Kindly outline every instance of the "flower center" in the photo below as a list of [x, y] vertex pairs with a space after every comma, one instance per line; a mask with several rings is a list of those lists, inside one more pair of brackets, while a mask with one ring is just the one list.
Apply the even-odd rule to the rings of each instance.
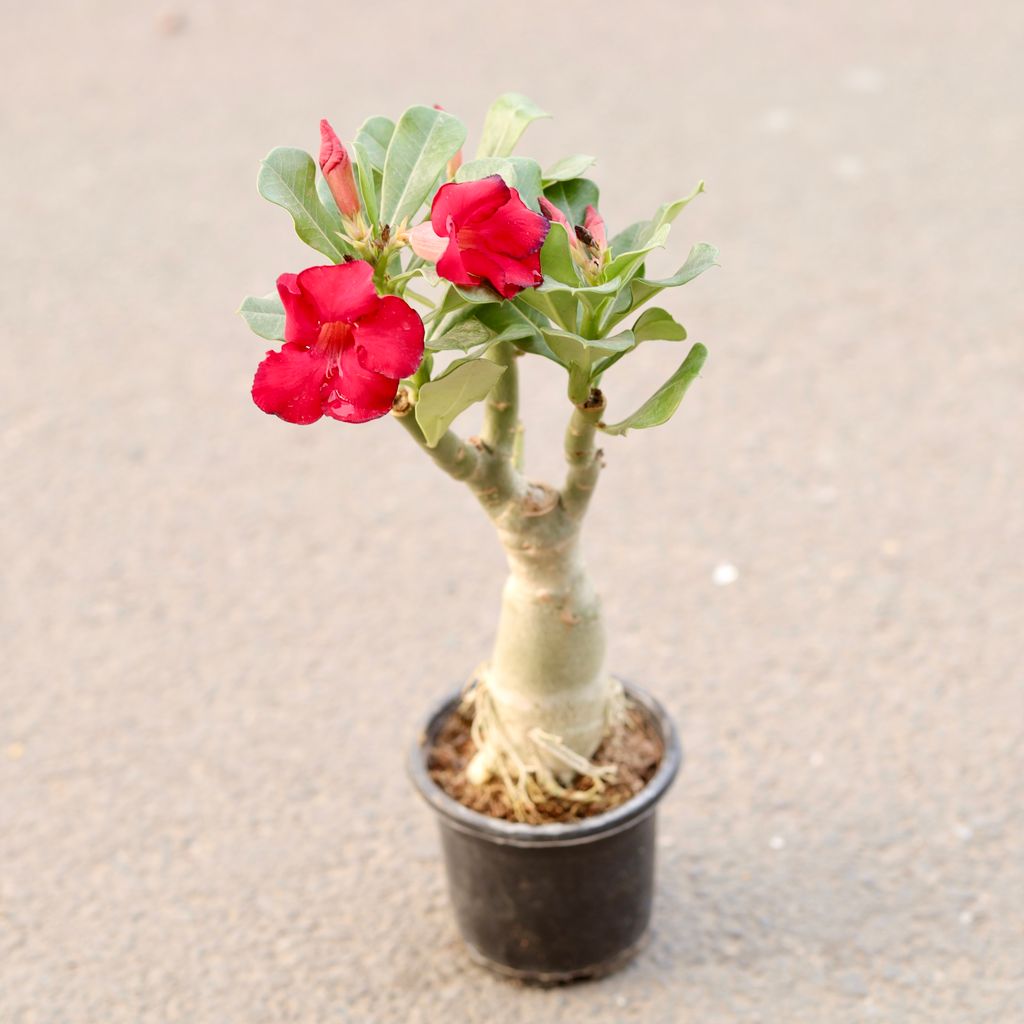
[[322, 322], [315, 347], [317, 352], [326, 356], [328, 360], [330, 369], [335, 370], [339, 368], [342, 351], [353, 341], [353, 333], [351, 324], [343, 321]]

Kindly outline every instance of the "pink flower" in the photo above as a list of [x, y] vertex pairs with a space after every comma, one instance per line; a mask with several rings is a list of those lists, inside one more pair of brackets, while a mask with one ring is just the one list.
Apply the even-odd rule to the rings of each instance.
[[488, 281], [504, 298], [512, 298], [523, 289], [541, 284], [540, 251], [550, 226], [546, 218], [528, 208], [515, 189], [510, 189], [498, 174], [477, 181], [445, 184], [436, 194], [431, 211], [430, 230], [425, 223], [409, 233], [413, 249], [424, 259], [436, 260], [438, 275], [458, 285], [476, 286]]
[[351, 160], [347, 151], [327, 120], [323, 119], [320, 123], [321, 143], [319, 162], [323, 174], [341, 214], [348, 218], [354, 217], [360, 210], [360, 201], [355, 182]]
[[258, 367], [251, 392], [258, 408], [291, 423], [310, 424], [325, 415], [347, 422], [363, 422], [383, 416], [390, 410], [400, 379], [414, 372], [422, 360], [424, 329], [418, 314], [398, 296], [378, 296], [373, 284], [373, 267], [362, 260], [335, 265], [312, 267], [296, 274], [281, 274], [276, 284], [285, 309], [285, 343], [278, 352], [270, 351]]

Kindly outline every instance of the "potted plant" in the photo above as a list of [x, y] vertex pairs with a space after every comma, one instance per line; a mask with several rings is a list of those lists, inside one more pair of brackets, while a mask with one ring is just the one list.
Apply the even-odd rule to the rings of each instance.
[[[411, 757], [411, 775], [439, 818], [456, 916], [472, 954], [499, 971], [549, 982], [611, 970], [636, 950], [648, 927], [653, 875], [654, 809], [678, 770], [681, 755], [673, 726], [653, 697], [612, 677], [605, 665], [605, 623], [581, 553], [580, 532], [604, 460], [596, 438], [661, 425], [671, 417], [706, 358], [704, 345], [694, 344], [679, 367], [635, 412], [610, 422], [605, 391], [613, 365], [651, 340], [684, 341], [687, 332], [665, 309], [647, 304], [662, 291], [686, 284], [715, 263], [715, 248], [697, 243], [675, 274], [658, 280], [645, 270], [649, 253], [665, 244], [671, 223], [704, 186], [609, 237], [599, 210], [598, 188], [584, 175], [593, 158], [571, 155], [543, 171], [535, 160], [511, 154], [525, 128], [544, 113], [524, 97], [507, 93], [490, 106], [475, 159], [463, 163], [464, 125], [441, 108], [412, 107], [396, 121], [372, 116], [356, 133], [349, 153], [326, 121], [321, 123], [320, 175], [309, 153], [277, 148], [261, 163], [259, 193], [291, 214], [299, 237], [322, 256], [315, 265], [278, 277], [276, 294], [245, 299], [240, 311], [254, 332], [276, 344], [256, 370], [252, 394], [258, 408], [296, 425], [327, 418], [355, 424], [390, 416], [445, 473], [467, 486], [496, 528], [509, 565], [493, 652], [466, 690], [435, 708]], [[520, 357], [546, 358], [567, 374], [566, 480], [557, 488], [525, 476], [517, 365]], [[477, 402], [483, 404], [480, 435], [464, 439], [451, 429], [454, 419]]]

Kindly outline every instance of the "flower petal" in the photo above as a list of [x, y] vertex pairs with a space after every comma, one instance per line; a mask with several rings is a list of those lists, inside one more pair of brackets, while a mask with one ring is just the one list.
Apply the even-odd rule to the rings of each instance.
[[510, 299], [527, 287], [535, 287], [543, 282], [539, 252], [523, 257], [513, 257], [494, 251], [487, 252], [475, 249], [462, 251], [462, 263], [471, 275], [487, 281], [506, 299]]
[[470, 230], [477, 240], [475, 244], [486, 249], [517, 257], [522, 257], [538, 251], [542, 246], [550, 227], [550, 221], [545, 217], [529, 209], [523, 202], [515, 189], [511, 189], [509, 201], [486, 220], [473, 225]]
[[607, 243], [605, 223], [603, 219], [594, 206], [588, 205], [586, 208], [584, 226], [601, 249], [607, 248]]
[[463, 257], [456, 242], [452, 240], [441, 258], [437, 261], [436, 270], [439, 276], [457, 285], [468, 286], [473, 286], [479, 283], [475, 278], [471, 276], [464, 264]]
[[508, 187], [500, 175], [493, 175], [476, 181], [446, 184], [439, 189], [432, 204], [431, 219], [435, 232], [440, 235], [449, 236], [452, 229], [449, 225], [449, 218], [454, 229], [488, 218], [508, 201], [510, 192]]
[[294, 274], [281, 274], [277, 280], [277, 289], [285, 310], [285, 341], [307, 345], [311, 345], [316, 341], [319, 328], [319, 324], [316, 310], [303, 293], [298, 283], [298, 276]]
[[356, 323], [354, 329], [355, 344], [360, 364], [368, 370], [395, 379], [409, 375], [417, 369], [422, 359], [424, 348], [424, 326], [419, 316], [404, 300], [396, 296], [387, 296], [382, 298], [376, 310]]
[[324, 413], [338, 420], [353, 423], [365, 422], [381, 417], [389, 412], [398, 387], [398, 380], [374, 373], [361, 366], [356, 351], [356, 346], [350, 345], [343, 351], [340, 361], [340, 371], [322, 383], [321, 396]]
[[263, 411], [295, 424], [308, 424], [320, 419], [323, 413], [321, 391], [327, 372], [327, 359], [297, 343], [285, 343], [279, 352], [270, 351], [257, 369], [252, 388], [252, 396], [256, 405]]
[[367, 261], [354, 261], [335, 265], [319, 266], [308, 268], [297, 275], [297, 285], [316, 312], [320, 323], [336, 321], [352, 322], [372, 311], [379, 301], [373, 282], [373, 268]]
[[572, 226], [566, 216], [561, 209], [553, 204], [543, 196], [540, 196], [538, 201], [542, 212], [546, 219], [560, 223], [567, 231], [571, 236], [572, 232]]
[[415, 254], [421, 258], [430, 262], [437, 262], [444, 253], [449, 243], [449, 236], [439, 237], [429, 220], [407, 231], [410, 244]]

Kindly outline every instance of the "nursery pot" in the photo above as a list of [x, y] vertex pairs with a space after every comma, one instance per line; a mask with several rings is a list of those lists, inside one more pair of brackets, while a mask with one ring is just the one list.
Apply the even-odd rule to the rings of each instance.
[[432, 714], [410, 759], [410, 773], [415, 785], [437, 815], [446, 866], [449, 891], [459, 929], [473, 959], [501, 973], [546, 984], [603, 975], [623, 964], [643, 945], [650, 920], [654, 879], [656, 807], [677, 774], [683, 758], [675, 729], [661, 705], [643, 691], [626, 684], [626, 693], [650, 714], [664, 742], [664, 755], [656, 774], [640, 792], [613, 810], [572, 823], [526, 824], [497, 819], [471, 810], [446, 794], [428, 775], [428, 753], [441, 727], [460, 702], [459, 693], [448, 698]]

